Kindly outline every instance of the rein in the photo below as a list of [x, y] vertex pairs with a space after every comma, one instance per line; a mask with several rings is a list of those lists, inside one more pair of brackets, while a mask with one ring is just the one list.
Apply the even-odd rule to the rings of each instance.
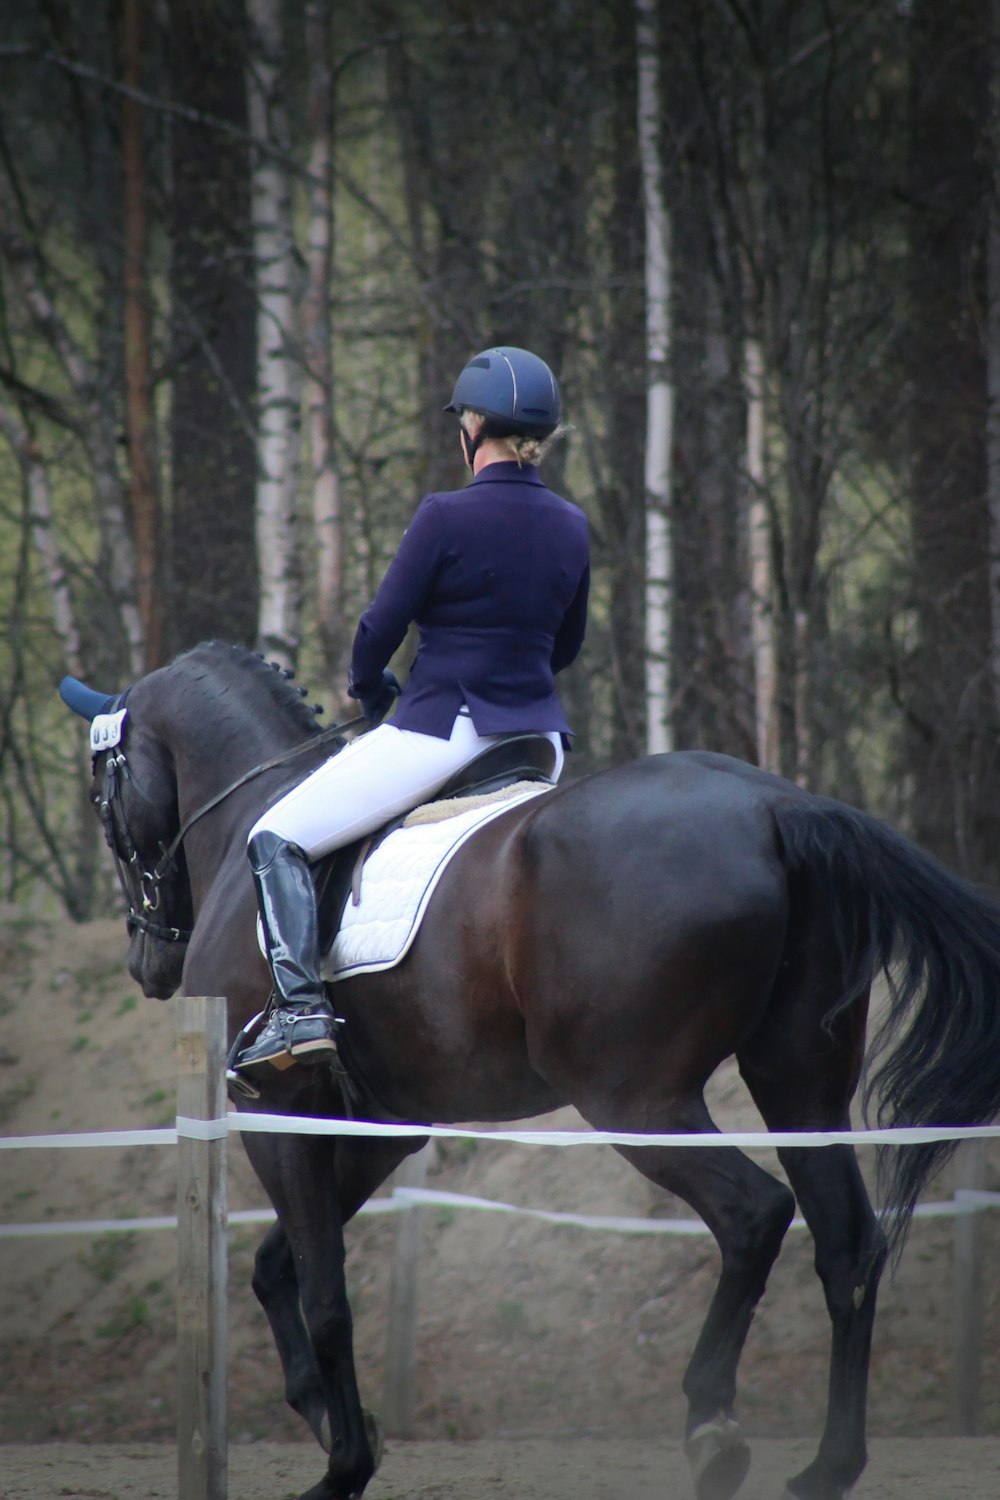
[[[332, 726], [259, 764], [237, 778], [187, 818], [168, 847], [162, 850], [162, 857], [151, 871], [144, 869], [128, 826], [118, 789], [119, 774], [129, 778], [129, 768], [122, 745], [106, 751], [104, 782], [99, 808], [107, 842], [112, 852], [120, 885], [128, 907], [127, 925], [166, 942], [187, 942], [192, 931], [152, 921], [149, 914], [159, 911], [162, 883], [189, 831], [196, 823], [239, 789], [266, 772], [275, 768], [365, 722], [363, 715], [341, 724]], [[114, 813], [116, 805], [118, 809], [118, 838]], [[118, 846], [119, 837], [124, 851], [124, 862]]]
[[200, 808], [186, 820], [165, 852], [153, 875], [158, 878], [165, 872], [190, 829], [203, 817], [218, 806], [236, 791], [262, 774], [293, 759], [306, 750], [319, 745], [365, 722], [364, 716], [358, 716], [339, 725], [330, 726], [308, 740], [302, 742], [258, 765], [242, 775]]

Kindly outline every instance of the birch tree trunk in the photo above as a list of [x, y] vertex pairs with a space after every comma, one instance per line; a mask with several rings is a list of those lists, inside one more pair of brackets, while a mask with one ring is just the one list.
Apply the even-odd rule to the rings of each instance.
[[635, 356], [644, 339], [643, 226], [639, 210], [642, 188], [637, 132], [638, 123], [635, 12], [632, 4], [612, 6], [614, 72], [612, 190], [608, 227], [611, 275], [618, 290], [609, 301], [605, 335], [601, 347], [601, 365], [610, 377], [606, 396], [607, 430], [613, 437], [603, 453], [597, 483], [603, 523], [605, 560], [609, 581], [608, 610], [610, 668], [614, 694], [610, 730], [612, 764], [624, 763], [644, 754], [646, 742], [645, 663], [645, 503], [644, 446], [646, 371]]
[[132, 676], [141, 676], [146, 668], [141, 622], [136, 600], [135, 559], [126, 511], [125, 498], [117, 464], [118, 425], [112, 396], [95, 365], [84, 355], [50, 297], [29, 249], [3, 222], [3, 207], [0, 203], [0, 249], [10, 265], [15, 280], [36, 329], [57, 358], [81, 410], [81, 437], [89, 464], [96, 503], [96, 515], [108, 587], [124, 640], [127, 668]]
[[[126, 406], [129, 464], [129, 496], [136, 556], [138, 602], [148, 671], [163, 662], [163, 628], [160, 557], [160, 505], [157, 478], [151, 368], [151, 319], [147, 266], [149, 235], [143, 139], [142, 109], [134, 96], [125, 94], [122, 105], [122, 150], [124, 169], [125, 224], [124, 245], [124, 297]], [[122, 45], [123, 81], [131, 91], [140, 89], [142, 32], [140, 0], [125, 0], [122, 17], [123, 35]]]
[[53, 522], [53, 509], [48, 474], [42, 452], [21, 416], [6, 404], [0, 402], [0, 429], [8, 440], [20, 466], [32, 539], [48, 589], [55, 631], [60, 643], [66, 671], [77, 676], [84, 676], [80, 639], [63, 557]]
[[646, 499], [646, 632], [647, 753], [671, 749], [671, 640], [672, 554], [670, 530], [671, 464], [674, 393], [669, 371], [671, 328], [670, 296], [671, 292], [670, 227], [662, 183], [660, 152], [660, 74], [655, 0], [636, 0], [638, 84], [638, 138], [643, 181], [646, 236], [645, 270], [646, 312], [647, 412], [645, 481]]
[[282, 0], [249, 0], [248, 11], [252, 27], [248, 88], [250, 127], [255, 150], [252, 174], [252, 213], [257, 293], [258, 467], [255, 526], [260, 580], [258, 639], [260, 649], [286, 666], [294, 666], [299, 643], [301, 595], [297, 532], [297, 486], [300, 437], [301, 372], [293, 356], [297, 321], [292, 186], [289, 168], [291, 145], [288, 115], [284, 104]]
[[751, 607], [757, 760], [760, 767], [778, 772], [780, 759], [776, 710], [777, 673], [775, 656], [771, 524], [766, 491], [764, 371], [760, 345], [755, 339], [747, 339], [745, 346], [745, 367], [747, 414], [747, 475], [750, 488], [749, 523], [751, 573]]
[[306, 49], [309, 62], [308, 89], [309, 178], [307, 240], [307, 285], [304, 303], [304, 342], [306, 361], [305, 403], [311, 464], [318, 625], [330, 673], [339, 681], [345, 645], [343, 606], [343, 529], [334, 442], [331, 295], [333, 280], [333, 135], [334, 125], [331, 66], [332, 26], [327, 0], [309, 0], [306, 9]]
[[[73, 834], [67, 838], [64, 828], [55, 835], [46, 813], [46, 800], [27, 785], [32, 770], [41, 763], [29, 729], [26, 745], [18, 748], [16, 731], [9, 717], [11, 702], [7, 700], [3, 730], [3, 758], [9, 757], [14, 763], [20, 795], [15, 800], [20, 812], [27, 813], [30, 833], [22, 834], [20, 817], [9, 804], [4, 832], [4, 886], [8, 899], [16, 899], [19, 869], [25, 867], [24, 845], [36, 854], [39, 837], [47, 843], [50, 856], [46, 863], [46, 880], [61, 896], [71, 914], [81, 920], [91, 915], [97, 867], [95, 829], [89, 797], [91, 775], [89, 746], [78, 743], [79, 774], [73, 808]], [[86, 675], [79, 630], [63, 555], [55, 525], [51, 491], [45, 457], [26, 416], [5, 402], [0, 402], [0, 430], [7, 439], [20, 467], [26, 526], [47, 587], [55, 634], [60, 647], [62, 669], [80, 678]], [[25, 635], [16, 629], [9, 640], [16, 652]]]

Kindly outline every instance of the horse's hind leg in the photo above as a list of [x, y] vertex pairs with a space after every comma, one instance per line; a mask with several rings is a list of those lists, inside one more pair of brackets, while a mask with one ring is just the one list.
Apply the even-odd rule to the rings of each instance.
[[[782, 1149], [778, 1153], [815, 1241], [815, 1266], [822, 1283], [832, 1328], [828, 1405], [824, 1431], [815, 1460], [788, 1484], [787, 1495], [795, 1500], [842, 1500], [866, 1466], [865, 1425], [869, 1363], [878, 1284], [885, 1257], [885, 1241], [874, 1215], [853, 1149], [845, 1144], [821, 1148]], [[800, 995], [784, 1005], [780, 995], [766, 1025], [739, 1059], [744, 1078], [770, 1130], [844, 1130], [850, 1128], [849, 1104], [854, 1091], [866, 1010], [861, 1001], [839, 1017], [831, 1032], [821, 1026], [819, 1008]]]
[[865, 1429], [869, 1364], [878, 1285], [885, 1256], [885, 1239], [874, 1218], [852, 1147], [833, 1146], [821, 1149], [781, 1150], [779, 1154], [814, 1239], [816, 1270], [821, 1279], [832, 1329], [827, 1417], [817, 1456], [811, 1465], [788, 1484], [787, 1493], [799, 1500], [842, 1500], [859, 1477], [866, 1464]]
[[[749, 1465], [749, 1451], [734, 1417], [738, 1365], [749, 1327], [794, 1210], [794, 1199], [786, 1187], [733, 1148], [620, 1147], [621, 1154], [651, 1181], [683, 1198], [701, 1216], [719, 1244], [722, 1262], [718, 1283], [682, 1385], [688, 1400], [686, 1443], [698, 1500], [726, 1500], [740, 1487]], [[656, 1132], [716, 1132], [702, 1099], [655, 1114], [644, 1111], [641, 1126], [623, 1120], [616, 1110], [613, 1121], [604, 1112], [585, 1111], [595, 1127]]]

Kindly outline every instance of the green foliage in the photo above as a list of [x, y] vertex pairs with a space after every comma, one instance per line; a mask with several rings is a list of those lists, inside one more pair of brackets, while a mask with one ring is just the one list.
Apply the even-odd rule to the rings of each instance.
[[[923, 6], [661, 7], [661, 166], [672, 218], [672, 349], [668, 370], [677, 398], [673, 459], [673, 662], [676, 742], [754, 756], [748, 502], [759, 490], [770, 524], [772, 586], [764, 605], [776, 638], [781, 769], [908, 822], [917, 639], [948, 605], [914, 594], [909, 459], [919, 426], [910, 382], [912, 345], [928, 307], [915, 307], [913, 209], [903, 188], [912, 157]], [[492, 14], [407, 0], [337, 6], [329, 59], [333, 83], [333, 279], [326, 289], [343, 569], [338, 618], [324, 624], [315, 568], [311, 464], [307, 441], [298, 461], [300, 675], [332, 712], [343, 702], [344, 662], [353, 629], [423, 491], [464, 481], [452, 420], [440, 410], [472, 349], [497, 341], [529, 344], [559, 368], [573, 433], [547, 463], [554, 485], [579, 502], [592, 520], [595, 586], [586, 654], [562, 690], [580, 735], [573, 770], [594, 770], [643, 748], [644, 222], [637, 139], [634, 7], [560, 0], [543, 10], [517, 0]], [[141, 272], [140, 299], [151, 310], [150, 355], [166, 649], [206, 610], [213, 633], [224, 636], [257, 588], [248, 568], [196, 602], [183, 561], [204, 552], [217, 571], [245, 545], [258, 406], [243, 379], [254, 341], [246, 120], [239, 86], [225, 94], [217, 59], [178, 48], [172, 7], [143, 9], [141, 182], [150, 235], [141, 267], [129, 264], [123, 199], [121, 57], [111, 11], [73, 0], [57, 8], [13, 0], [0, 62], [0, 897], [53, 901], [78, 918], [109, 911], [116, 886], [87, 796], [84, 729], [54, 695], [65, 670], [115, 690], [134, 678], [142, 643], [134, 640], [136, 515], [127, 494], [135, 472], [126, 381], [126, 271]], [[289, 228], [305, 268], [310, 237], [310, 45], [301, 0], [286, 0], [287, 62], [281, 88], [291, 118], [294, 207]], [[960, 284], [938, 287], [982, 323], [982, 225], [967, 227], [954, 255]], [[763, 472], [747, 482], [748, 352], [752, 340], [765, 361]], [[926, 193], [945, 207], [981, 201], [968, 164], [987, 157], [985, 133]], [[988, 58], [995, 39], [967, 35], [969, 19], [941, 15], [956, 44], [941, 56]], [[242, 78], [243, 6], [227, 0], [216, 14], [232, 27], [226, 79]], [[965, 633], [971, 683], [989, 670], [982, 620], [954, 627]], [[948, 452], [953, 413], [971, 409], [965, 388], [928, 419]], [[192, 503], [176, 476], [212, 470], [212, 491]], [[221, 182], [234, 222], [197, 218]], [[298, 369], [308, 351], [300, 327], [280, 330]], [[211, 394], [215, 428], [197, 435], [198, 392]], [[975, 136], [974, 78], [961, 114]]]

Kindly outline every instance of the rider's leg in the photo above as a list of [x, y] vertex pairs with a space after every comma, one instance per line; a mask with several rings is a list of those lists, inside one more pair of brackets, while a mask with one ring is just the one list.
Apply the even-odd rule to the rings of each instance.
[[[448, 739], [383, 725], [351, 742], [285, 795], [264, 814], [250, 834], [264, 826], [297, 844], [312, 861], [373, 831], [427, 799], [474, 758], [504, 736], [478, 736], [467, 712], [460, 712]], [[553, 779], [558, 779], [563, 754], [559, 735], [552, 735], [557, 761]]]
[[[424, 800], [498, 738], [478, 736], [467, 713], [460, 713], [448, 740], [384, 725], [358, 738], [330, 759], [266, 811], [250, 831], [248, 851], [261, 911], [267, 957], [272, 975], [276, 1001], [257, 1040], [238, 1055], [237, 1069], [251, 1073], [290, 1067], [294, 1061], [327, 1061], [335, 1052], [335, 1018], [320, 977], [315, 893], [308, 862], [365, 835]], [[552, 737], [557, 750], [556, 779], [562, 766], [562, 745], [557, 735]]]
[[290, 1066], [294, 1060], [329, 1061], [335, 1053], [334, 1027], [335, 1021], [319, 971], [318, 922], [314, 887], [308, 861], [302, 849], [273, 831], [262, 829], [253, 831], [248, 843], [248, 855], [258, 898], [266, 952], [274, 987], [274, 1002], [267, 1023], [255, 1041], [240, 1054], [237, 1067], [250, 1072]]

